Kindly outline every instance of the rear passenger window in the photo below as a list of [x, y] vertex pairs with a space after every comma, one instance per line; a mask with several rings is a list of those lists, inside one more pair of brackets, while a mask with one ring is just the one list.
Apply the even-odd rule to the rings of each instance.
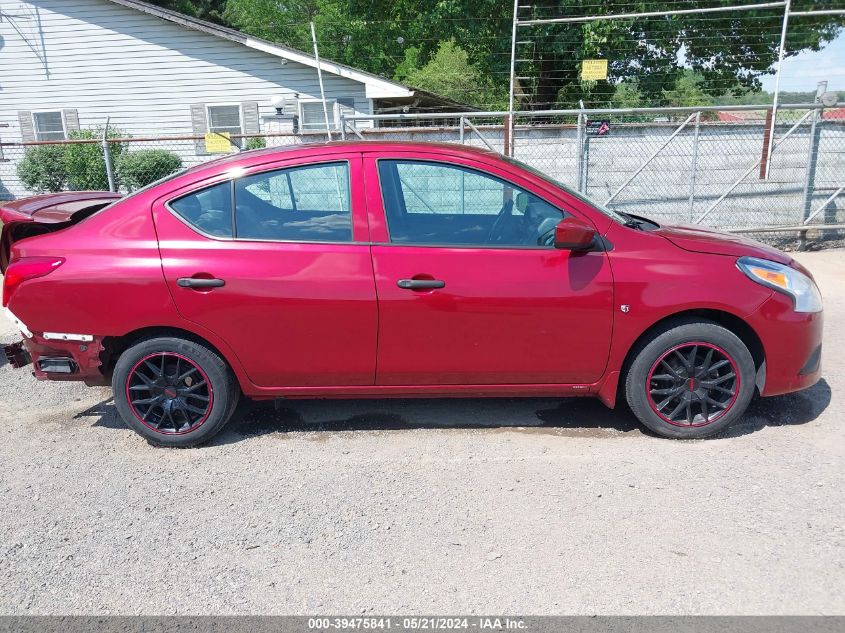
[[352, 240], [352, 228], [348, 163], [343, 162], [296, 167], [258, 174], [241, 178], [235, 182], [236, 238], [251, 239], [306, 242], [315, 241], [347, 242]]
[[213, 236], [230, 238], [233, 236], [231, 198], [231, 182], [224, 182], [182, 197], [170, 203], [170, 207], [181, 217], [190, 224], [202, 232]]

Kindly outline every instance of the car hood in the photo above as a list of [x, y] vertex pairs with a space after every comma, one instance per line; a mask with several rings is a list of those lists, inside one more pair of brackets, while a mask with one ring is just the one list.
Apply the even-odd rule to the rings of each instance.
[[793, 261], [786, 253], [757, 241], [739, 235], [697, 226], [668, 226], [664, 225], [654, 231], [679, 247], [687, 251], [739, 257], [744, 256], [754, 256], [787, 265]]

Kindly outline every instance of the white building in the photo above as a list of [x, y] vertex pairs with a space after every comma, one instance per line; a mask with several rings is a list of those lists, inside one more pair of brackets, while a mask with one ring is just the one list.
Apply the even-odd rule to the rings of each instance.
[[[300, 132], [326, 131], [315, 57], [311, 55], [135, 0], [0, 0], [0, 141], [14, 143], [65, 139], [72, 130], [102, 126], [109, 116], [111, 125], [133, 136], [200, 135], [213, 131], [249, 134], [269, 132], [267, 124], [276, 112], [270, 102], [275, 97], [285, 97], [285, 114], [296, 117]], [[378, 76], [326, 60], [320, 60], [330, 127], [337, 129], [340, 112], [370, 114], [382, 108], [394, 110], [450, 103]], [[205, 154], [202, 142], [195, 143], [196, 154]], [[15, 183], [3, 183], [9, 192]], [[1, 170], [9, 180], [9, 169]]]

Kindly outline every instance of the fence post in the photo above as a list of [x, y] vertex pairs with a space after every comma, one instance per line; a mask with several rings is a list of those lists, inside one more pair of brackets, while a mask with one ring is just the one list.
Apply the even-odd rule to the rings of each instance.
[[110, 149], [108, 141], [108, 133], [110, 117], [107, 117], [106, 123], [103, 130], [102, 140], [101, 142], [109, 189], [112, 193], [117, 191], [114, 175]]
[[769, 142], [766, 146], [766, 154], [763, 162], [761, 166], [761, 179], [768, 180], [770, 175], [772, 155], [774, 148], [774, 141], [779, 103], [781, 73], [781, 69], [784, 59], [789, 18], [791, 10], [791, 0], [785, 0], [784, 11], [776, 68], [775, 82], [771, 112], [772, 116], [770, 121], [767, 120]]
[[583, 163], [584, 145], [584, 127], [583, 114], [579, 112], [577, 122], [577, 189], [580, 193], [584, 193], [583, 183], [584, 177], [584, 167]]
[[583, 142], [582, 161], [582, 176], [583, 180], [580, 186], [579, 192], [586, 194], [588, 188], [589, 170], [590, 139], [589, 135], [584, 134]]
[[689, 207], [689, 221], [692, 222], [694, 217], [695, 189], [698, 155], [698, 147], [700, 131], [700, 119], [701, 113], [699, 110], [696, 114], [694, 131], [692, 160], [690, 180]]
[[[818, 159], [818, 152], [822, 126], [817, 125], [824, 109], [813, 111], [811, 122], [807, 164], [803, 192], [803, 212], [802, 223], [806, 221], [812, 211], [812, 200], [814, 193]], [[820, 97], [827, 89], [827, 81], [820, 81], [817, 86], [815, 102], [819, 102]], [[799, 250], [806, 250], [806, 231], [802, 231], [799, 235]]]
[[460, 123], [459, 136], [460, 142], [463, 146], [464, 142], [464, 138], [465, 132], [464, 130], [465, 126], [465, 121], [464, 116], [460, 116]]
[[503, 155], [505, 156], [512, 157], [511, 145], [512, 141], [511, 137], [512, 131], [512, 124], [511, 126], [512, 117], [511, 113], [504, 116], [503, 137]]

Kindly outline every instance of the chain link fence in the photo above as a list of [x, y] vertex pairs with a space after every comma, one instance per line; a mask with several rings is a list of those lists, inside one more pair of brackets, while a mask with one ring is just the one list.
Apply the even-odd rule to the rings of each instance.
[[[451, 113], [417, 119], [413, 114], [345, 117], [335, 138], [373, 140], [434, 141], [469, 145], [510, 155], [608, 207], [673, 223], [699, 224], [743, 231], [768, 227], [837, 226], [845, 224], [845, 118], [841, 111], [808, 105], [783, 107], [777, 112], [774, 139], [770, 140], [766, 108], [738, 106], [728, 108], [554, 111], [516, 113], [511, 126], [507, 113]], [[110, 186], [102, 141], [93, 139], [55, 143], [1, 143], [0, 199], [27, 196], [48, 188], [106, 189]], [[207, 152], [206, 137], [174, 136], [112, 139], [107, 144], [113, 187], [127, 193], [180, 167], [194, 166], [221, 155]], [[231, 145], [223, 141], [222, 151], [326, 141], [325, 132], [235, 136]], [[48, 171], [39, 182], [28, 173], [31, 156], [42, 152]], [[765, 173], [768, 142], [774, 143], [767, 179]]]
[[[508, 154], [610, 208], [674, 223], [698, 224], [738, 230], [845, 223], [845, 118], [841, 111], [806, 105], [784, 107], [778, 111], [773, 142], [769, 138], [769, 111], [764, 107], [568, 111], [515, 114], [512, 137], [508, 134], [507, 113], [468, 113], [463, 116], [444, 115], [445, 126], [424, 128], [413, 126], [413, 117], [401, 117], [409, 127], [357, 129], [358, 122], [372, 120], [360, 115], [346, 120], [346, 137], [398, 140], [431, 140], [461, 143]], [[768, 142], [774, 143], [768, 177], [765, 177]]]

